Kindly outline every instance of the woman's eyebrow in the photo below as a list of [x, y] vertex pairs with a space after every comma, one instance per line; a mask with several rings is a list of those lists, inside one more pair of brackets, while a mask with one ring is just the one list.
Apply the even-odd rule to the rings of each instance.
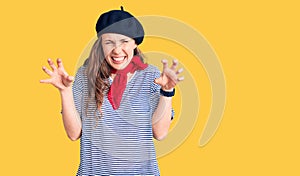
[[[129, 38], [123, 38], [119, 39], [119, 41], [128, 41], [132, 39]], [[114, 40], [110, 39], [105, 39], [102, 41], [107, 42], [114, 42]]]
[[122, 38], [124, 39], [120, 39], [120, 41], [129, 40], [131, 39], [129, 38]]
[[114, 41], [110, 39], [106, 39], [102, 41], [109, 41], [113, 42]]

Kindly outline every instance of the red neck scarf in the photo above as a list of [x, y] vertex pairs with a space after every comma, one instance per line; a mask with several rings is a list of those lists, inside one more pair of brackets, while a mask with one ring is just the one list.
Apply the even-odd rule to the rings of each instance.
[[144, 70], [148, 65], [143, 63], [140, 58], [139, 56], [133, 56], [132, 60], [131, 61], [128, 65], [127, 67], [122, 70], [117, 70], [113, 69], [112, 68], [111, 73], [117, 74], [116, 75], [110, 87], [108, 94], [108, 99], [112, 106], [114, 110], [118, 109], [119, 108], [123, 93], [126, 87], [127, 81], [127, 75], [130, 71], [130, 73], [134, 73], [137, 70]]

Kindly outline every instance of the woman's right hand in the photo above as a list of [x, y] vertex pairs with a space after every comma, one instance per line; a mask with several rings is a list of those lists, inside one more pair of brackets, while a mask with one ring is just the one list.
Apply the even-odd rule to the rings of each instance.
[[58, 91], [62, 91], [68, 89], [66, 88], [70, 88], [74, 79], [74, 77], [68, 75], [63, 66], [62, 61], [61, 59], [57, 59], [57, 68], [51, 59], [48, 59], [48, 63], [52, 70], [50, 70], [44, 66], [42, 68], [44, 72], [50, 76], [50, 77], [51, 78], [47, 79], [40, 80], [40, 83], [52, 84], [54, 86], [60, 90]]

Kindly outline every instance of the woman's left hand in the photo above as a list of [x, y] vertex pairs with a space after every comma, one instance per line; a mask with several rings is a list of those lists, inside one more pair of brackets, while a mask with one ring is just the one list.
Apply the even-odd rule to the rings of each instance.
[[154, 81], [155, 83], [160, 85], [162, 89], [166, 91], [171, 90], [175, 87], [178, 82], [183, 80], [184, 79], [183, 75], [182, 77], [177, 76], [184, 70], [182, 68], [177, 70], [178, 61], [177, 60], [173, 60], [173, 63], [171, 67], [169, 69], [168, 65], [168, 61], [166, 60], [162, 60], [163, 68], [163, 70], [160, 77], [155, 79]]

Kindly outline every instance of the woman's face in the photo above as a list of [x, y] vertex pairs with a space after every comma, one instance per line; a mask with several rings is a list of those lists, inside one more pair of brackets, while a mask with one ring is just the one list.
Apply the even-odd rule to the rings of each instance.
[[110, 65], [112, 67], [117, 70], [121, 70], [125, 68], [131, 61], [134, 54], [134, 50], [137, 46], [132, 38], [128, 37], [124, 35], [112, 33], [104, 33], [106, 34], [102, 34], [102, 44], [104, 55], [106, 60]]

